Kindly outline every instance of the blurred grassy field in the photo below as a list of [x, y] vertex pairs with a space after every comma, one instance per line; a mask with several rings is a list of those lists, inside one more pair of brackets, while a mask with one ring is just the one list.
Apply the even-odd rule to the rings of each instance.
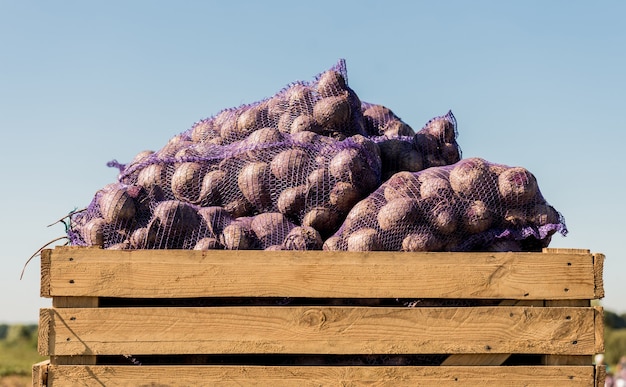
[[14, 387], [31, 385], [32, 365], [48, 358], [37, 354], [37, 325], [12, 325], [0, 324], [0, 387]]

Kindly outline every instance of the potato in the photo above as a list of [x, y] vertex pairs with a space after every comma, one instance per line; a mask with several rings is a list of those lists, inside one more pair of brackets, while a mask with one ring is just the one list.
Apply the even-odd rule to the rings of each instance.
[[368, 134], [376, 136], [383, 135], [384, 133], [384, 124], [397, 116], [389, 109], [382, 105], [371, 105], [364, 109], [362, 113], [365, 123], [366, 130]]
[[534, 175], [524, 168], [520, 167], [512, 167], [502, 172], [498, 177], [498, 189], [501, 197], [504, 203], [518, 205], [523, 205], [532, 201], [538, 195], [538, 186]]
[[227, 174], [225, 171], [217, 169], [207, 172], [202, 179], [202, 182], [200, 186], [199, 200], [197, 201], [204, 206], [210, 206], [222, 204], [222, 196], [227, 194], [226, 190], [227, 184], [226, 185]]
[[420, 183], [417, 174], [406, 171], [401, 171], [390, 177], [384, 184], [382, 188], [384, 197], [388, 201], [398, 198], [414, 198], [416, 199], [420, 197]]
[[265, 127], [268, 122], [267, 117], [267, 111], [261, 106], [248, 106], [243, 108], [237, 119], [237, 133], [238, 131], [237, 139], [243, 139], [258, 129]]
[[444, 177], [446, 175], [440, 175], [428, 173], [419, 176], [418, 180], [420, 181], [420, 190], [419, 190], [421, 198], [425, 199], [434, 198], [446, 198], [454, 196], [454, 192], [452, 188], [448, 179]]
[[252, 218], [243, 217], [234, 221], [224, 228], [223, 232], [220, 238], [221, 245], [224, 245], [225, 249], [232, 250], [243, 250], [260, 249], [260, 243], [251, 228], [251, 222]]
[[222, 233], [224, 228], [234, 220], [234, 219], [227, 210], [222, 207], [216, 206], [210, 206], [208, 207], [203, 207], [198, 209], [198, 213], [211, 237], [217, 237]]
[[220, 243], [218, 239], [211, 237], [206, 237], [202, 238], [194, 245], [193, 250], [208, 250], [223, 249], [223, 245]]
[[[378, 160], [381, 156], [381, 151], [379, 145], [371, 139], [359, 134], [352, 135], [349, 139], [364, 149], [364, 153], [371, 156], [373, 160]], [[377, 163], [378, 167], [380, 167], [380, 163]]]
[[485, 202], [478, 200], [468, 202], [461, 216], [461, 221], [465, 230], [471, 234], [478, 234], [490, 228], [494, 222], [494, 215], [488, 208]]
[[302, 221], [302, 225], [312, 227], [315, 229], [325, 238], [331, 235], [339, 228], [341, 220], [339, 213], [335, 210], [324, 206], [317, 206], [308, 211], [304, 216]]
[[328, 70], [321, 75], [317, 81], [316, 90], [319, 95], [323, 97], [337, 96], [347, 89], [346, 83], [345, 79], [342, 74], [337, 71], [333, 70]]
[[361, 197], [360, 190], [351, 183], [341, 181], [336, 183], [333, 187], [330, 192], [330, 203], [337, 208], [340, 212], [347, 213]]
[[486, 193], [490, 192], [493, 185], [493, 179], [486, 161], [480, 158], [470, 158], [459, 161], [451, 170], [449, 177], [450, 185], [456, 193], [463, 197], [475, 199], [484, 199]]
[[378, 234], [377, 230], [373, 228], [362, 228], [349, 235], [347, 239], [347, 251], [377, 251], [382, 249], [382, 245], [380, 240]]
[[215, 129], [213, 120], [203, 120], [194, 124], [191, 130], [191, 140], [196, 143], [206, 142], [207, 141], [218, 136], [220, 134]]
[[562, 222], [561, 216], [555, 208], [547, 204], [536, 204], [531, 208], [530, 213], [530, 220], [534, 225], [539, 227], [544, 226], [550, 224], [561, 224]]
[[379, 211], [380, 206], [385, 203], [379, 203], [370, 196], [356, 203], [347, 215], [342, 226], [342, 231], [349, 234], [362, 227], [362, 225], [367, 223], [371, 219], [375, 219]]
[[136, 213], [136, 207], [133, 199], [128, 193], [126, 187], [116, 184], [109, 184], [97, 193], [97, 203], [103, 219], [108, 223], [113, 224], [126, 221], [133, 219]]
[[322, 247], [322, 250], [327, 251], [345, 251], [346, 249], [345, 242], [344, 244], [343, 238], [337, 235], [333, 235], [325, 240]]
[[151, 230], [149, 227], [142, 227], [133, 231], [129, 239], [130, 247], [134, 249], [143, 249], [154, 248], [156, 241], [156, 230], [154, 229]]
[[245, 165], [239, 173], [237, 183], [244, 197], [253, 205], [260, 210], [268, 208], [272, 206], [271, 190], [272, 184], [270, 177], [270, 166], [268, 163], [260, 162], [255, 162]]
[[309, 131], [302, 131], [291, 134], [291, 139], [294, 143], [299, 144], [304, 144], [308, 145], [313, 144], [318, 144], [324, 141], [328, 137], [323, 137], [316, 133]]
[[266, 100], [265, 104], [267, 112], [268, 119], [272, 121], [275, 124], [283, 113], [287, 112], [288, 103], [282, 94], [277, 94], [267, 100]]
[[301, 132], [306, 131], [317, 133], [322, 133], [322, 129], [316, 122], [312, 115], [306, 114], [301, 114], [292, 121], [290, 128], [290, 133], [293, 134]]
[[431, 119], [422, 130], [426, 132], [446, 143], [453, 143], [456, 139], [456, 121], [450, 111], [448, 114], [444, 116], [438, 117]]
[[216, 119], [215, 125], [219, 120], [220, 124], [219, 126], [216, 125], [216, 131], [218, 127], [219, 129], [220, 137], [222, 138], [224, 143], [228, 144], [236, 141], [245, 138], [244, 132], [240, 131], [238, 127], [239, 116], [241, 113], [241, 111], [233, 110], [222, 112]]
[[177, 152], [194, 144], [190, 137], [185, 134], [178, 134], [170, 139], [166, 145], [157, 152], [160, 158], [173, 157]]
[[431, 226], [438, 232], [445, 235], [451, 234], [456, 231], [459, 224], [458, 213], [456, 208], [457, 204], [455, 200], [451, 198], [446, 199], [432, 198], [423, 200], [420, 202], [422, 210]]
[[406, 136], [414, 136], [415, 132], [410, 126], [399, 119], [394, 119], [387, 121], [383, 128], [383, 134], [388, 137], [393, 138], [391, 137]]
[[107, 225], [107, 221], [102, 218], [97, 217], [91, 219], [86, 223], [80, 227], [80, 234], [84, 242], [89, 246], [95, 246], [104, 247], [104, 242], [105, 228]]
[[124, 241], [114, 244], [111, 245], [106, 248], [109, 250], [126, 250], [131, 248], [131, 247], [128, 241]]
[[395, 173], [401, 171], [409, 171], [414, 172], [421, 171], [424, 167], [422, 157], [414, 147], [412, 142], [395, 138], [397, 139], [389, 139], [382, 141], [378, 144], [380, 151], [382, 163], [382, 171], [383, 177], [389, 177]]
[[193, 162], [185, 162], [177, 165], [171, 178], [171, 190], [176, 199], [190, 202], [191, 203], [198, 204], [200, 200], [201, 182], [204, 176], [203, 166], [199, 163]]
[[459, 147], [457, 143], [444, 143], [440, 145], [441, 159], [444, 165], [451, 165], [457, 163], [461, 158], [461, 152]]
[[279, 211], [286, 216], [298, 219], [304, 210], [306, 201], [307, 188], [305, 184], [300, 186], [292, 187], [283, 190], [279, 196], [277, 202], [277, 207]]
[[292, 113], [288, 112], [284, 112], [279, 118], [276, 125], [277, 125], [278, 130], [282, 133], [291, 133], [292, 126], [293, 122], [297, 116], [294, 116]]
[[282, 243], [286, 235], [296, 226], [288, 220], [283, 214], [276, 212], [268, 212], [259, 214], [253, 217], [251, 223], [251, 228], [252, 230], [260, 241], [263, 247], [274, 245], [278, 245]]
[[417, 200], [409, 198], [398, 198], [390, 201], [379, 209], [380, 210], [377, 215], [378, 224], [381, 229], [386, 231], [394, 229], [399, 229], [407, 226], [417, 221], [420, 214], [419, 204]]
[[511, 207], [512, 208], [506, 208], [503, 219], [505, 227], [511, 227], [518, 228], [522, 227], [527, 226], [530, 220], [527, 208]]
[[358, 179], [362, 172], [368, 168], [365, 160], [361, 156], [359, 150], [355, 148], [347, 148], [340, 151], [330, 160], [329, 169], [330, 174], [335, 178], [342, 181], [353, 181], [353, 179]]
[[266, 247], [262, 250], [267, 251], [281, 251], [288, 250], [282, 245], [272, 245], [267, 247]]
[[418, 231], [410, 233], [403, 239], [401, 247], [402, 251], [411, 252], [417, 252], [440, 251], [444, 245], [443, 241], [430, 231], [425, 230], [423, 231]]
[[310, 163], [310, 157], [305, 150], [298, 148], [290, 148], [279, 153], [274, 157], [270, 163], [270, 169], [273, 175], [279, 180], [287, 182], [291, 184], [298, 184], [303, 183], [306, 177], [306, 172]]
[[130, 165], [125, 169], [127, 169], [131, 166], [133, 166], [141, 163], [144, 162], [150, 158], [155, 152], [151, 150], [145, 150], [136, 154], [132, 161], [128, 164]]
[[286, 96], [288, 101], [288, 110], [291, 115], [295, 117], [301, 114], [312, 114], [313, 98], [313, 92], [311, 88], [301, 83], [297, 83], [288, 88], [286, 92]]
[[419, 131], [413, 137], [412, 142], [415, 149], [421, 154], [437, 154], [437, 153], [442, 142], [434, 136], [427, 132]]
[[325, 168], [319, 168], [312, 171], [307, 178], [307, 197], [311, 199], [312, 201], [317, 202], [325, 200], [324, 196], [326, 188], [329, 186], [331, 177], [327, 169]]
[[263, 127], [252, 132], [247, 138], [242, 141], [242, 146], [247, 147], [256, 148], [265, 145], [278, 143], [284, 141], [284, 136], [278, 129], [270, 127]]
[[321, 250], [323, 245], [323, 241], [319, 232], [312, 227], [302, 226], [297, 226], [290, 231], [285, 238], [282, 245], [287, 250]]
[[149, 190], [155, 187], [163, 187], [167, 185], [167, 173], [166, 168], [164, 164], [150, 164], [140, 170], [137, 176], [136, 184], [141, 186]]
[[345, 127], [349, 124], [351, 112], [347, 93], [342, 94], [342, 95], [324, 98], [316, 102], [313, 108], [313, 116], [317, 125], [324, 128], [337, 130]]
[[168, 200], [160, 203], [155, 207], [149, 227], [162, 232], [169, 237], [175, 237], [184, 236], [198, 229], [201, 220], [195, 208], [190, 204], [182, 201], [174, 200]]

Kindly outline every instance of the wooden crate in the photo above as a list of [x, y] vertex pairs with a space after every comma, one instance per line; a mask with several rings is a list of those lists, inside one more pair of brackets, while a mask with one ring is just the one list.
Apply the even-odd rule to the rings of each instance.
[[547, 249], [539, 253], [459, 253], [236, 251], [203, 251], [157, 250], [116, 251], [93, 248], [59, 247], [43, 251], [41, 262], [41, 296], [52, 298], [52, 307], [41, 309], [39, 324], [39, 352], [51, 359], [33, 366], [33, 386], [82, 385], [243, 385], [300, 386], [313, 385], [562, 386], [604, 386], [604, 369], [593, 365], [593, 354], [604, 352], [602, 308], [590, 304], [603, 296], [602, 275], [604, 256], [584, 250]]

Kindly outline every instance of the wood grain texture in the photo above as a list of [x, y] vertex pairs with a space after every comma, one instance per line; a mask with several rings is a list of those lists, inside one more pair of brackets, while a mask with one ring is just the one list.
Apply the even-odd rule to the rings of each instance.
[[596, 365], [595, 376], [595, 382], [594, 386], [597, 387], [605, 387], [606, 375], [606, 366], [604, 365]]
[[283, 306], [279, 307], [153, 308], [105, 308], [49, 309], [44, 315], [50, 315], [49, 344], [49, 355], [164, 354], [206, 354], [267, 353], [298, 354], [498, 354], [504, 353], [578, 355], [590, 355], [595, 353], [597, 337], [594, 330], [595, 312], [593, 308], [496, 307], [462, 308], [446, 307], [438, 308], [305, 307]]
[[363, 253], [312, 251], [222, 251], [152, 250], [119, 251], [90, 248], [76, 248], [58, 247], [51, 251], [50, 296], [124, 297], [147, 298], [224, 297], [322, 297], [345, 298], [390, 298], [517, 299], [532, 300], [555, 299], [594, 299], [597, 290], [594, 260], [592, 254], [570, 253], [445, 253], [369, 252]]
[[588, 387], [594, 385], [595, 371], [593, 366], [568, 366], [540, 367], [530, 366], [502, 367], [353, 367], [304, 367], [224, 366], [137, 366], [56, 366], [50, 365], [48, 386], [87, 386], [100, 385], [131, 386], [151, 385], [168, 386], [237, 386], [246, 385], [279, 387], [286, 386], [318, 386], [322, 385], [345, 386], [365, 385], [370, 386], [455, 386], [529, 386], [544, 387], [565, 386]]
[[603, 272], [605, 257], [602, 253], [597, 253], [593, 255], [594, 259], [594, 267], [595, 281], [594, 281], [596, 285], [595, 296], [596, 299], [602, 299], [605, 295], [603, 277]]
[[48, 385], [47, 382], [48, 368], [50, 363], [49, 360], [47, 360], [37, 363], [32, 366], [32, 387], [44, 387]]
[[605, 353], [604, 340], [604, 311], [603, 307], [596, 306], [594, 307], [595, 317], [595, 324], [594, 328], [596, 337], [595, 340], [596, 346], [595, 353]]
[[48, 249], [43, 249], [40, 255], [40, 297], [51, 297], [50, 290], [50, 273], [51, 257], [54, 250]]
[[38, 353], [43, 356], [48, 356], [53, 350], [49, 345], [55, 341], [54, 332], [53, 321], [54, 313], [51, 309], [45, 308], [40, 309], [38, 327]]

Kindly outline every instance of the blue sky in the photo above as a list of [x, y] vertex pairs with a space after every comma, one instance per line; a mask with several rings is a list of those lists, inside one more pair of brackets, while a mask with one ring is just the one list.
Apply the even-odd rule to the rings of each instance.
[[492, 162], [525, 167], [535, 174], [544, 197], [566, 217], [569, 236], [555, 235], [550, 247], [582, 248], [606, 254], [604, 307], [620, 313], [626, 312], [626, 261], [623, 256], [624, 182], [625, 103], [626, 31], [623, 26], [626, 3], [619, 1], [387, 1], [252, 2], [170, 1], [45, 2], [0, 0], [0, 148], [6, 165], [0, 199], [4, 220], [1, 224], [0, 322], [37, 322], [39, 307], [50, 305], [50, 300], [39, 298], [39, 258], [32, 260], [20, 281], [23, 264], [41, 245], [65, 234], [62, 225], [47, 226], [74, 209], [88, 205], [96, 191], [116, 179], [116, 170], [105, 166], [112, 158], [127, 163], [141, 150], [161, 148], [169, 138], [221, 110], [269, 97], [292, 81], [307, 80], [345, 58], [349, 84], [363, 101], [386, 105], [417, 131], [431, 118], [453, 110], [459, 125], [458, 141], [465, 157], [481, 157]]

